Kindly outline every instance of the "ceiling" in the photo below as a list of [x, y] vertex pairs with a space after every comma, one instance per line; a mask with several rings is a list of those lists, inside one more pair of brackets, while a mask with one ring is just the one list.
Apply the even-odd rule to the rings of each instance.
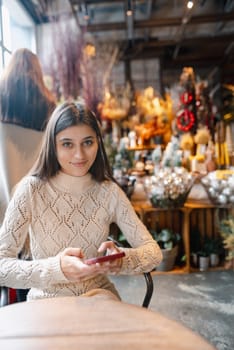
[[[74, 15], [78, 26], [83, 27], [98, 40], [115, 42], [119, 45], [122, 59], [126, 60], [156, 58], [160, 58], [162, 70], [169, 80], [175, 70], [180, 71], [185, 66], [191, 66], [211, 77], [217, 70], [221, 75], [221, 81], [230, 84], [234, 84], [234, 0], [196, 0], [192, 9], [188, 10], [186, 6], [187, 1], [183, 0], [107, 0], [103, 1], [95, 0], [19, 0], [30, 14], [34, 21], [38, 25], [59, 19], [63, 16]], [[133, 16], [126, 16], [127, 6], [132, 4]]]

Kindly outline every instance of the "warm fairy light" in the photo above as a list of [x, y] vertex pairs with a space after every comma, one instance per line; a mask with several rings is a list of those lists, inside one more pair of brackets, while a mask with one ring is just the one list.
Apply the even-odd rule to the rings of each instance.
[[194, 5], [193, 1], [188, 1], [187, 3], [187, 7], [188, 9], [192, 9], [193, 5]]
[[94, 45], [92, 44], [87, 44], [84, 49], [85, 54], [89, 57], [94, 57], [96, 53], [96, 50]]
[[109, 91], [107, 89], [105, 92], [105, 97], [106, 99], [110, 99], [111, 95]]
[[153, 100], [153, 102], [155, 109], [157, 115], [161, 115], [162, 109], [160, 103], [160, 101], [158, 97], [155, 97]]

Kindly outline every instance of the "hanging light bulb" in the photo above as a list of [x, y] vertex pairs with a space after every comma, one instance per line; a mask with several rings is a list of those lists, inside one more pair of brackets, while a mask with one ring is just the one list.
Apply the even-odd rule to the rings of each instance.
[[187, 3], [187, 7], [189, 10], [192, 9], [192, 8], [194, 4], [194, 2], [192, 1], [188, 1]]
[[85, 8], [84, 18], [87, 22], [89, 19], [88, 7], [86, 3], [85, 4], [84, 6]]
[[132, 2], [133, 1], [129, 0], [127, 2], [127, 8], [126, 15], [128, 16], [132, 16], [132, 11], [133, 13], [132, 8]]

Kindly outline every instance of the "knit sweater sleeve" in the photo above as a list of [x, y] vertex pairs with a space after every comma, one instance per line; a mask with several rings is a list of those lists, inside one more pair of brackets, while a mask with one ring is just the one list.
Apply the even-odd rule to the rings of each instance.
[[19, 184], [8, 206], [3, 223], [0, 230], [0, 285], [3, 285], [14, 288], [26, 288], [39, 287], [41, 288], [50, 286], [56, 283], [66, 283], [67, 281], [60, 268], [60, 259], [59, 255], [54, 256], [44, 259], [40, 259], [28, 261], [18, 259], [18, 255], [23, 246], [27, 236], [31, 220], [31, 201], [33, 194], [33, 183], [35, 180], [31, 177], [27, 177]]
[[123, 259], [123, 263], [121, 271], [122, 274], [133, 274], [151, 271], [157, 266], [159, 265], [162, 259], [162, 253], [159, 246], [138, 216], [137, 215], [129, 200], [123, 191], [117, 186], [113, 192], [116, 192], [115, 199], [115, 222], [131, 246], [133, 248], [120, 248], [125, 251], [126, 255]]

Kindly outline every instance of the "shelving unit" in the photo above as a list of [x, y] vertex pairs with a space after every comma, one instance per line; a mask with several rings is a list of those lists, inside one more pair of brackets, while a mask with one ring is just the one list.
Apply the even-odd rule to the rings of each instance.
[[155, 149], [157, 145], [155, 144], [151, 144], [153, 145], [147, 145], [149, 146], [144, 145], [140, 146], [130, 147], [127, 148], [128, 151], [140, 151], [149, 150], [153, 150]]
[[[184, 251], [186, 258], [185, 266], [180, 269], [176, 269], [169, 272], [176, 273], [188, 273], [195, 270], [191, 267], [190, 258], [191, 253], [190, 240], [191, 229], [195, 224], [198, 228], [202, 235], [206, 235], [213, 238], [219, 234], [216, 225], [217, 219], [221, 219], [226, 217], [232, 208], [228, 206], [219, 207], [213, 204], [199, 202], [199, 203], [186, 202], [184, 206], [180, 208], [166, 209], [168, 208], [158, 208], [142, 205], [134, 206], [136, 211], [143, 222], [148, 228], [164, 227], [169, 228], [177, 232], [181, 232], [183, 243]], [[221, 269], [218, 267], [214, 269]]]

